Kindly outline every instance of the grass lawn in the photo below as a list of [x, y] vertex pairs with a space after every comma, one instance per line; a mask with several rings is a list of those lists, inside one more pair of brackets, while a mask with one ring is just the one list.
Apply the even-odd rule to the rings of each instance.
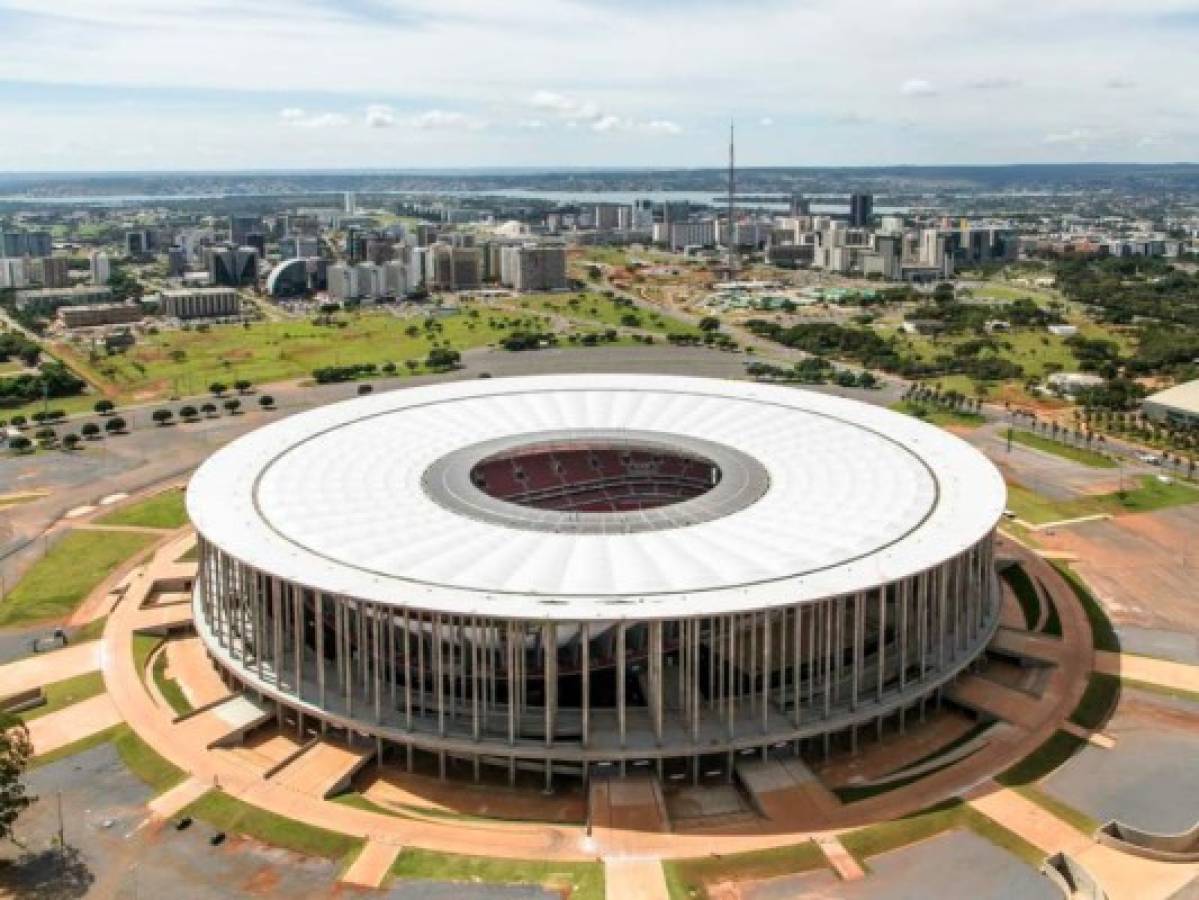
[[670, 897], [675, 900], [707, 896], [706, 885], [727, 881], [741, 882], [783, 876], [828, 867], [823, 854], [814, 842], [809, 841], [802, 844], [730, 855], [717, 855], [688, 859], [664, 861], [662, 865]]
[[159, 635], [141, 634], [133, 634], [132, 639], [132, 652], [137, 673], [144, 683], [146, 677], [149, 658], [158, 647], [166, 640]]
[[313, 826], [263, 810], [229, 796], [220, 790], [211, 790], [179, 813], [177, 817], [191, 816], [221, 830], [242, 834], [266, 843], [303, 854], [337, 860], [342, 860], [359, 851], [363, 842], [358, 838]]
[[188, 521], [185, 506], [185, 492], [179, 489], [170, 489], [139, 502], [124, 507], [97, 519], [95, 523], [104, 525], [131, 526], [171, 530], [182, 527]]
[[1117, 463], [1108, 457], [1087, 448], [1072, 446], [1032, 432], [1012, 428], [1010, 435], [1013, 442], [1094, 468], [1112, 469], [1117, 467]]
[[107, 616], [103, 616], [80, 627], [71, 637], [71, 641], [75, 644], [84, 643], [98, 639], [102, 636], [107, 620]]
[[157, 687], [176, 715], [183, 715], [194, 709], [177, 681], [166, 674], [167, 658], [165, 651], [156, 656], [152, 671], [152, 676]]
[[996, 781], [1005, 786], [1014, 788], [1035, 783], [1056, 769], [1076, 753], [1086, 742], [1082, 739], [1064, 731], [1057, 731], [1039, 747], [1026, 757], [995, 777]]
[[910, 401], [901, 401], [890, 408], [894, 410], [904, 413], [941, 427], [951, 426], [973, 428], [980, 426], [986, 421], [982, 415], [940, 408], [934, 404], [923, 404]]
[[1100, 672], [1092, 672], [1089, 677], [1087, 689], [1070, 718], [1072, 722], [1087, 729], [1096, 730], [1104, 724], [1119, 702], [1121, 684], [1119, 676]]
[[186, 778], [187, 774], [157, 753], [126, 725], [121, 725], [113, 737], [114, 746], [127, 768], [141, 780], [160, 794], [183, 782]]
[[1045, 854], [1019, 836], [978, 812], [961, 800], [953, 799], [902, 818], [869, 826], [840, 836], [844, 847], [863, 864], [870, 857], [921, 841], [955, 828], [968, 828], [983, 838], [1016, 856], [1031, 866], [1038, 867]]
[[[144, 339], [126, 353], [91, 361], [85, 354], [64, 346], [57, 351], [89, 379], [124, 399], [151, 399], [175, 394], [196, 395], [204, 393], [211, 382], [245, 379], [260, 385], [278, 381], [310, 377], [313, 370], [324, 366], [395, 362], [401, 374], [406, 373], [405, 360], [424, 360], [435, 342], [461, 350], [491, 343], [507, 334], [506, 322], [490, 328], [486, 316], [455, 315], [436, 318], [403, 318], [378, 310], [338, 314], [337, 318], [347, 323], [344, 328], [314, 324], [308, 320], [253, 323], [247, 329], [237, 324], [212, 326], [207, 330], [163, 330]], [[433, 329], [425, 329], [425, 322], [433, 323]]]
[[1040, 598], [1030, 578], [1020, 565], [1012, 565], [1002, 571], [1001, 576], [1011, 588], [1019, 603], [1025, 619], [1027, 630], [1034, 631], [1040, 619]]
[[19, 714], [21, 719], [28, 722], [57, 711], [102, 693], [105, 689], [102, 672], [96, 671], [82, 674], [46, 685], [43, 689], [46, 701], [43, 705]]
[[[668, 313], [642, 307], [622, 305], [600, 294], [556, 293], [521, 296], [514, 301], [521, 310], [534, 311], [543, 315], [560, 316], [578, 322], [614, 327], [632, 327], [662, 335], [671, 334], [700, 335], [697, 328], [672, 316]], [[634, 316], [639, 324], [625, 326], [621, 320], [628, 315]]]
[[390, 877], [473, 883], [542, 885], [552, 889], [568, 889], [571, 900], [604, 900], [604, 882], [603, 867], [600, 863], [529, 860], [516, 860], [435, 853], [406, 847], [399, 855], [390, 871]]
[[1040, 524], [1095, 515], [1120, 515], [1154, 511], [1165, 508], [1199, 502], [1199, 490], [1176, 481], [1165, 485], [1154, 476], [1146, 475], [1130, 481], [1132, 487], [1121, 496], [1119, 492], [1093, 495], [1082, 495], [1069, 500], [1052, 500], [1019, 484], [1008, 483], [1008, 505], [1021, 519], [1034, 524]]
[[155, 536], [148, 534], [89, 531], [72, 531], [56, 543], [45, 556], [31, 567], [21, 581], [0, 603], [0, 627], [11, 626], [64, 617], [72, 613], [89, 593], [124, 562], [154, 542]]
[[1145, 682], [1134, 679], [1121, 678], [1122, 686], [1131, 689], [1143, 691], [1194, 703], [1199, 703], [1199, 692], [1190, 691], [1185, 689], [1171, 687], [1150, 682]]
[[1119, 653], [1121, 649], [1121, 643], [1118, 634], [1102, 606], [1078, 576], [1067, 566], [1058, 562], [1050, 562], [1068, 583], [1086, 612], [1092, 631], [1094, 649]]

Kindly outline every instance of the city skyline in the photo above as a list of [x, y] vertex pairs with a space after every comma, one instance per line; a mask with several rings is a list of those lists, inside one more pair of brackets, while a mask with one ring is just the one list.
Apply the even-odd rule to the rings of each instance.
[[499, 8], [426, 0], [239, 4], [206, 0], [180, 10], [141, 0], [100, 4], [67, 0], [48, 13], [30, 0], [0, 0], [0, 102], [7, 128], [0, 142], [0, 171], [75, 171], [215, 169], [720, 166], [729, 117], [738, 121], [740, 165], [920, 165], [1113, 161], [1174, 162], [1199, 157], [1199, 132], [1186, 118], [1199, 96], [1192, 48], [1199, 24], [1193, 3], [1153, 0], [1133, 10], [1121, 4], [1065, 2], [1025, 10], [977, 9], [958, 0], [906, 0], [875, 16], [821, 2], [698, 3], [514, 2]]

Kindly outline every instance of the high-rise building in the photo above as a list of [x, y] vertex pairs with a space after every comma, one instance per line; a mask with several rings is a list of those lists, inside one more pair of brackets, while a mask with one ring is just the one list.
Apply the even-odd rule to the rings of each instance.
[[145, 255], [150, 252], [150, 237], [148, 232], [143, 230], [131, 231], [126, 233], [126, 254], [130, 257], [140, 257]]
[[873, 196], [869, 194], [860, 194], [856, 193], [850, 195], [849, 218], [849, 227], [854, 228], [864, 228], [869, 226], [873, 213]]
[[168, 272], [168, 277], [177, 278], [181, 278], [186, 270], [187, 257], [186, 253], [182, 247], [170, 247], [167, 252]]
[[236, 291], [229, 288], [199, 288], [163, 291], [161, 295], [159, 311], [162, 315], [183, 320], [201, 318], [228, 318], [240, 315], [240, 300]]
[[95, 251], [90, 254], [89, 261], [89, 265], [91, 281], [93, 285], [102, 286], [107, 284], [111, 275], [111, 268], [109, 258], [105, 252]]
[[33, 260], [33, 280], [47, 288], [63, 288], [70, 286], [69, 267], [68, 260], [64, 257], [47, 256]]
[[0, 289], [18, 289], [27, 287], [29, 283], [29, 278], [27, 262], [24, 257], [2, 257], [0, 261]]
[[260, 258], [264, 258], [266, 254], [266, 236], [264, 232], [257, 231], [247, 233], [244, 240], [240, 245], [251, 247], [257, 251]]
[[356, 210], [356, 198], [354, 193], [347, 191], [344, 195], [344, 212], [348, 215], [354, 214]]
[[0, 238], [0, 257], [10, 258], [23, 257], [30, 257], [37, 258], [50, 256], [53, 252], [52, 238], [49, 232], [41, 231], [33, 232], [5, 232]]
[[232, 215], [230, 219], [230, 228], [231, 242], [236, 246], [252, 245], [246, 238], [252, 233], [262, 233], [264, 229], [261, 217], [250, 215]]
[[401, 299], [416, 287], [410, 283], [409, 274], [409, 267], [406, 262], [398, 260], [393, 260], [383, 264], [384, 295]]
[[789, 214], [793, 217], [805, 217], [810, 215], [811, 209], [810, 200], [801, 194], [793, 194], [790, 199], [789, 206]]
[[559, 245], [530, 244], [503, 247], [504, 259], [501, 266], [501, 279], [504, 284], [522, 292], [563, 290], [567, 287], [566, 258], [566, 247]]
[[237, 287], [243, 285], [256, 285], [258, 276], [258, 251], [251, 247], [236, 247], [225, 247], [211, 248], [207, 251], [208, 255], [207, 266], [212, 285]]
[[327, 291], [330, 298], [338, 301], [355, 300], [360, 297], [358, 267], [342, 264], [328, 266], [327, 275]]
[[319, 245], [319, 240], [310, 237], [297, 235], [285, 235], [279, 239], [279, 256], [282, 261], [299, 258], [307, 258], [316, 256]]

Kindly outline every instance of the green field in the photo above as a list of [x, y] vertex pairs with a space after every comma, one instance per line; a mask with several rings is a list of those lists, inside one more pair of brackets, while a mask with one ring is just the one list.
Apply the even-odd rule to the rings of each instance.
[[1164, 485], [1156, 477], [1146, 475], [1128, 479], [1128, 488], [1122, 496], [1119, 492], [1104, 494], [1079, 496], [1069, 500], [1053, 500], [1017, 484], [1008, 484], [1008, 507], [1020, 518], [1035, 525], [1095, 515], [1117, 515], [1147, 512], [1175, 506], [1199, 502], [1199, 490], [1176, 481]]
[[182, 527], [188, 521], [185, 506], [185, 492], [179, 489], [170, 489], [139, 502], [128, 505], [97, 519], [97, 524], [123, 526], [131, 526], [171, 530]]
[[1117, 463], [1110, 458], [1093, 450], [1066, 444], [1032, 432], [1012, 428], [1010, 435], [1013, 442], [1094, 468], [1112, 469], [1117, 467]]
[[[628, 327], [663, 335], [671, 334], [700, 335], [699, 329], [666, 313], [644, 307], [621, 305], [609, 298], [596, 294], [550, 294], [523, 296], [516, 301], [519, 308], [547, 315], [560, 316], [574, 321], [615, 328]], [[628, 315], [635, 316], [639, 324], [625, 326], [621, 320]]]
[[[151, 399], [174, 395], [200, 395], [216, 380], [228, 384], [241, 379], [259, 384], [310, 377], [314, 369], [329, 366], [394, 362], [404, 374], [406, 360], [423, 361], [434, 343], [460, 350], [492, 343], [507, 332], [507, 327], [490, 327], [485, 316], [476, 319], [463, 314], [432, 319], [399, 318], [385, 311], [338, 314], [345, 327], [319, 325], [307, 320], [212, 326], [207, 330], [165, 330], [149, 336], [126, 353], [91, 361], [87, 356], [59, 346], [58, 352], [90, 380], [126, 399]], [[435, 329], [425, 329], [424, 322], [432, 322]]]
[[105, 689], [102, 672], [97, 671], [85, 673], [45, 685], [43, 689], [45, 700], [43, 705], [19, 714], [20, 718], [27, 722], [58, 711], [102, 693]]
[[266, 843], [303, 854], [337, 860], [344, 859], [361, 848], [362, 841], [351, 836], [313, 826], [266, 811], [232, 797], [219, 790], [211, 790], [180, 812], [178, 817], [191, 816], [219, 829], [246, 835]]
[[155, 684], [165, 700], [177, 716], [181, 716], [192, 711], [193, 707], [187, 698], [177, 680], [169, 677], [166, 672], [167, 664], [167, 657], [165, 651], [158, 654], [152, 668], [152, 676]]
[[156, 538], [151, 534], [92, 531], [72, 531], [56, 543], [45, 556], [32, 566], [16, 587], [0, 601], [0, 628], [65, 617], [72, 612], [93, 589], [124, 562], [151, 544]]
[[706, 896], [706, 886], [722, 882], [755, 881], [824, 868], [828, 865], [822, 852], [814, 842], [810, 841], [802, 844], [742, 853], [663, 861], [663, 868], [671, 900], [688, 900], [693, 897]]
[[604, 900], [603, 866], [599, 863], [518, 860], [435, 853], [412, 848], [404, 848], [393, 865], [390, 874], [394, 878], [417, 879], [471, 883], [543, 885], [558, 891], [567, 891], [572, 900]]
[[891, 406], [893, 410], [904, 413], [941, 427], [951, 426], [955, 427], [974, 428], [981, 426], [985, 421], [985, 417], [978, 414], [946, 409], [933, 404], [926, 404], [905, 400]]

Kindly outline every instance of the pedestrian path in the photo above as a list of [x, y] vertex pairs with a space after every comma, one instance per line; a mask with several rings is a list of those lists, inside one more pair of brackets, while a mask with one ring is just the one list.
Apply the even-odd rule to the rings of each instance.
[[1116, 675], [1123, 678], [1150, 683], [1165, 687], [1199, 693], [1199, 666], [1131, 654], [1096, 651], [1095, 667], [1096, 671]]
[[100, 666], [101, 643], [97, 640], [31, 656], [0, 666], [0, 696], [8, 696], [82, 674], [98, 670]]
[[382, 886], [402, 847], [398, 845], [369, 839], [356, 857], [340, 878], [343, 883], [370, 889], [376, 889]]
[[670, 900], [661, 863], [657, 858], [627, 857], [609, 857], [604, 859], [605, 891], [605, 900]]
[[27, 726], [35, 755], [43, 755], [90, 736], [120, 723], [123, 719], [108, 694], [101, 694], [33, 720]]

